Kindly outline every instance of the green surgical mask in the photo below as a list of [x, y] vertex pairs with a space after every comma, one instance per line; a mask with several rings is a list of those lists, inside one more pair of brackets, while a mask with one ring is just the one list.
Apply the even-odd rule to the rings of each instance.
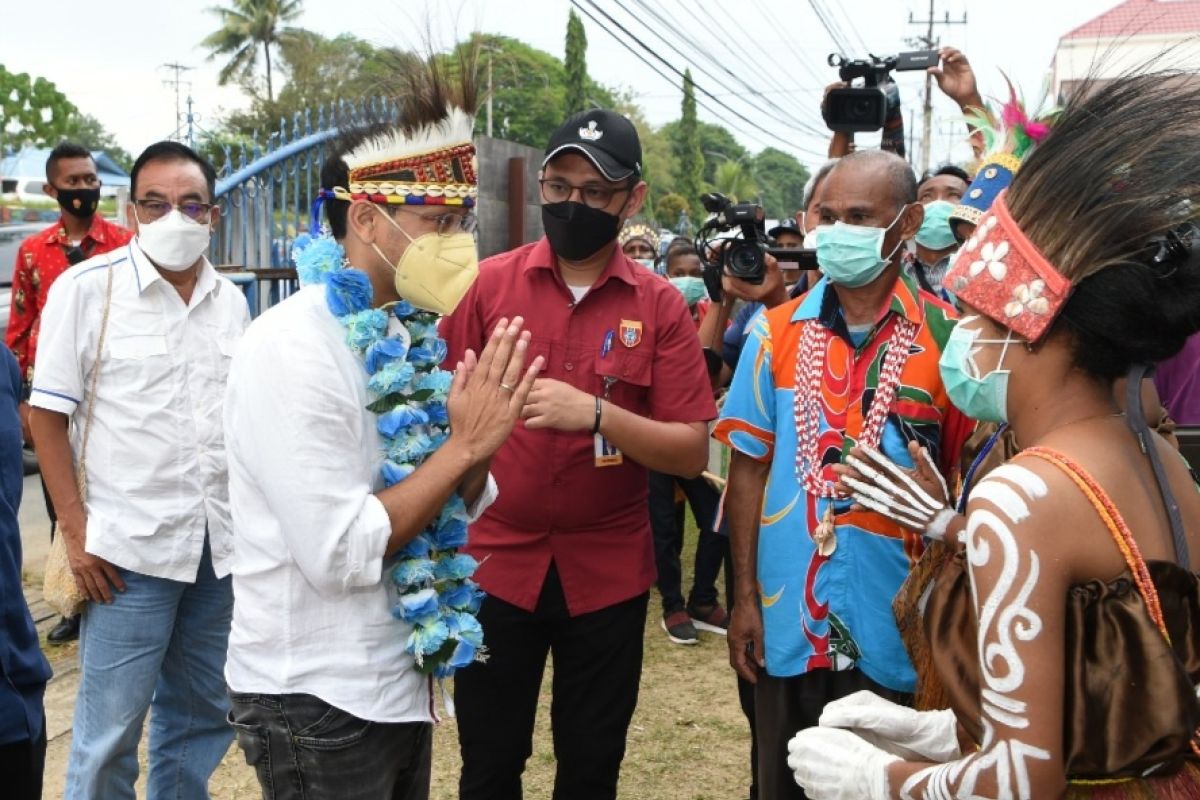
[[[1010, 330], [1004, 340], [981, 339], [979, 330], [966, 327], [968, 323], [977, 320], [976, 316], [962, 318], [952, 331], [939, 360], [939, 371], [949, 399], [959, 410], [972, 419], [989, 422], [1007, 422], [1007, 397], [1010, 372], [1001, 368], [1008, 348], [1013, 341], [1013, 334]], [[1002, 344], [1003, 348], [995, 370], [981, 376], [974, 359], [980, 344]]]
[[693, 306], [702, 300], [707, 296], [707, 290], [702, 278], [691, 276], [682, 276], [670, 278], [671, 284], [683, 295], [686, 302], [689, 307]]
[[942, 200], [936, 200], [924, 206], [925, 214], [921, 227], [914, 238], [917, 243], [930, 250], [937, 251], [948, 249], [957, 243], [949, 224], [949, 216], [955, 207], [952, 203]]

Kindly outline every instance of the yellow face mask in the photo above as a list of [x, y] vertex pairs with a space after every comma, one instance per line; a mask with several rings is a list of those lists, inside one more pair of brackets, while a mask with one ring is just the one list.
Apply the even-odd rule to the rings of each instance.
[[473, 235], [462, 231], [446, 236], [430, 233], [413, 238], [387, 213], [380, 209], [380, 213], [411, 242], [395, 265], [374, 243], [370, 244], [379, 256], [394, 269], [394, 285], [398, 294], [414, 306], [446, 316], [454, 311], [478, 276], [478, 255]]

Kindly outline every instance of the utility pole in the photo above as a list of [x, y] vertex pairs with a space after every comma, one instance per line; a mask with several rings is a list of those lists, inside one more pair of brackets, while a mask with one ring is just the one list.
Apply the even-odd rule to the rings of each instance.
[[[185, 82], [181, 79], [182, 73], [192, 70], [194, 68], [176, 63], [168, 63], [161, 66], [174, 72], [174, 77], [163, 82], [165, 86], [173, 86], [175, 94], [175, 110], [176, 136], [181, 128], [180, 123], [182, 119], [181, 112], [180, 85]], [[191, 101], [189, 96], [188, 100], [189, 106]]]
[[486, 133], [489, 138], [493, 136], [493, 81], [492, 58], [492, 53], [489, 49], [487, 61], [487, 95], [486, 118]]
[[187, 105], [186, 128], [186, 140], [188, 147], [194, 149], [195, 145], [194, 140], [194, 127], [193, 100], [190, 91], [186, 101]]
[[[928, 20], [916, 20], [911, 11], [909, 15], [909, 24], [927, 26], [925, 35], [916, 37], [909, 41], [926, 50], [936, 50], [940, 43], [940, 38], [934, 38], [934, 25], [951, 25], [966, 24], [967, 16], [964, 10], [961, 20], [951, 20], [949, 12], [945, 12], [943, 19], [936, 19], [935, 0], [929, 0]], [[925, 79], [924, 111], [922, 141], [922, 174], [928, 171], [930, 164], [931, 132], [932, 124], [932, 77], [927, 71]]]

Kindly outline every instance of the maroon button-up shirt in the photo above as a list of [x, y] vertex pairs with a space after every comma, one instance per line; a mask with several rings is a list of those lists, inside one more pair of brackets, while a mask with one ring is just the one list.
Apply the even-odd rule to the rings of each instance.
[[[480, 353], [499, 319], [522, 316], [532, 336], [528, 358], [545, 357], [544, 377], [560, 380], [593, 395], [604, 395], [605, 378], [610, 379], [609, 402], [656, 421], [707, 422], [717, 414], [696, 329], [681, 294], [668, 282], [625, 257], [618, 247], [597, 282], [578, 304], [561, 278], [549, 242], [544, 239], [481, 262], [479, 278], [454, 314], [444, 319], [441, 330], [449, 345], [447, 364], [454, 366], [468, 347]], [[577, 615], [607, 607], [645, 592], [656, 578], [647, 506], [647, 469], [626, 457], [619, 466], [596, 467], [591, 433], [525, 429], [521, 421], [490, 465], [500, 489], [498, 501], [471, 527], [468, 551], [482, 562], [475, 577], [486, 592], [523, 609], [534, 610], [551, 560], [557, 565], [570, 614]]]

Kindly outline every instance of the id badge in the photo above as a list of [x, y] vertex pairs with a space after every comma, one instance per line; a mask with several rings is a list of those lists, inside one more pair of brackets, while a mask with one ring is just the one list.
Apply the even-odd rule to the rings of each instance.
[[596, 467], [607, 467], [619, 465], [623, 463], [623, 455], [616, 447], [601, 435], [598, 433], [594, 435], [594, 463]]

